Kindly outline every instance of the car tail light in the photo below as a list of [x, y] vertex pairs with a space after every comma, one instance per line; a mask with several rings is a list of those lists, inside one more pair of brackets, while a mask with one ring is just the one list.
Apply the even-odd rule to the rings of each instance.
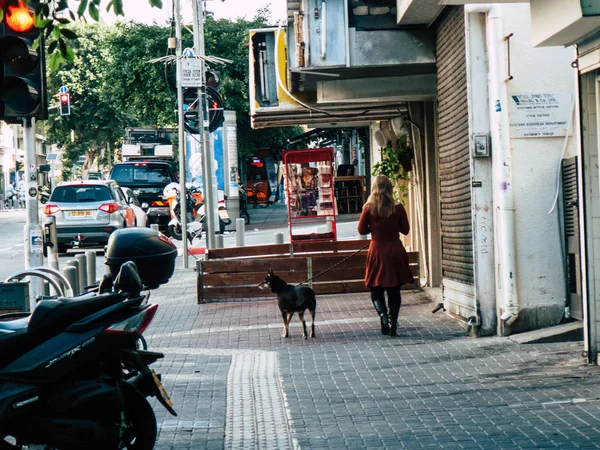
[[137, 314], [123, 321], [113, 325], [105, 329], [105, 333], [114, 334], [142, 334], [150, 324], [154, 317], [158, 308], [158, 304], [153, 304]]
[[104, 203], [106, 204], [102, 204], [98, 209], [101, 211], [102, 211], [106, 212], [110, 214], [118, 211], [119, 207], [116, 203]]
[[59, 205], [51, 204], [46, 204], [44, 207], [43, 211], [44, 215], [53, 215], [59, 212], [60, 210], [61, 209], [57, 206]]

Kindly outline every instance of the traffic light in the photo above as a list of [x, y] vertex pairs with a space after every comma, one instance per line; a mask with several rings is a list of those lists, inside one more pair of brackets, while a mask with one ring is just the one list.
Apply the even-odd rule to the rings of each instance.
[[68, 93], [60, 93], [59, 95], [60, 107], [60, 115], [70, 115], [70, 94]]
[[[185, 128], [189, 133], [198, 134], [200, 131], [200, 126], [198, 116], [197, 88], [188, 88], [183, 91], [184, 113], [184, 124]], [[217, 90], [214, 88], [207, 86], [206, 91], [208, 106], [209, 130], [211, 133], [217, 129], [222, 125], [224, 119], [223, 108], [223, 101]]]
[[209, 130], [211, 133], [217, 129], [222, 126], [224, 120], [223, 105], [223, 101], [217, 90], [217, 89], [207, 86], [206, 90], [208, 106], [209, 118]]
[[[10, 123], [21, 123], [21, 119], [28, 118], [47, 119], [48, 114], [47, 110], [45, 68], [44, 44], [40, 29], [34, 26], [33, 12], [20, 0], [17, 6], [8, 6], [8, 10], [0, 26], [0, 119]], [[39, 44], [36, 49], [33, 48], [34, 42], [39, 36]]]

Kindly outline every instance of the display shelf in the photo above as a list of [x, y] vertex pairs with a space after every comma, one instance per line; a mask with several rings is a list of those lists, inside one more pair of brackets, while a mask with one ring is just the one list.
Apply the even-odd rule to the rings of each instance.
[[287, 195], [288, 211], [288, 220], [290, 231], [290, 241], [323, 240], [336, 240], [336, 226], [335, 222], [336, 208], [333, 172], [333, 149], [328, 147], [323, 149], [291, 150], [283, 151], [283, 159], [285, 170], [285, 187]]
[[337, 203], [338, 214], [351, 214], [360, 213], [366, 200], [365, 196], [364, 177], [360, 176], [347, 176], [343, 177], [334, 177], [335, 187], [335, 196]]

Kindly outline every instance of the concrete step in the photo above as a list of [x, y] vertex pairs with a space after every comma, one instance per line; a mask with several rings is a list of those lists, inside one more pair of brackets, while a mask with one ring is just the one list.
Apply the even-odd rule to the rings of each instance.
[[583, 340], [583, 323], [580, 321], [574, 321], [568, 323], [533, 331], [521, 333], [509, 336], [510, 339], [515, 342], [520, 344], [533, 343], [542, 343], [559, 342]]

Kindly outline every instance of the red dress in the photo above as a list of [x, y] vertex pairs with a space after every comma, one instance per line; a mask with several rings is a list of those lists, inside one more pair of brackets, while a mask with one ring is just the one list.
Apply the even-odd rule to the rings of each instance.
[[375, 217], [371, 213], [367, 205], [363, 210], [358, 225], [358, 231], [362, 236], [371, 233], [371, 241], [367, 256], [365, 282], [366, 287], [392, 287], [415, 282], [410, 268], [407, 253], [399, 237], [399, 233], [408, 234], [410, 227], [405, 209], [402, 204], [396, 204], [394, 213], [389, 218]]

